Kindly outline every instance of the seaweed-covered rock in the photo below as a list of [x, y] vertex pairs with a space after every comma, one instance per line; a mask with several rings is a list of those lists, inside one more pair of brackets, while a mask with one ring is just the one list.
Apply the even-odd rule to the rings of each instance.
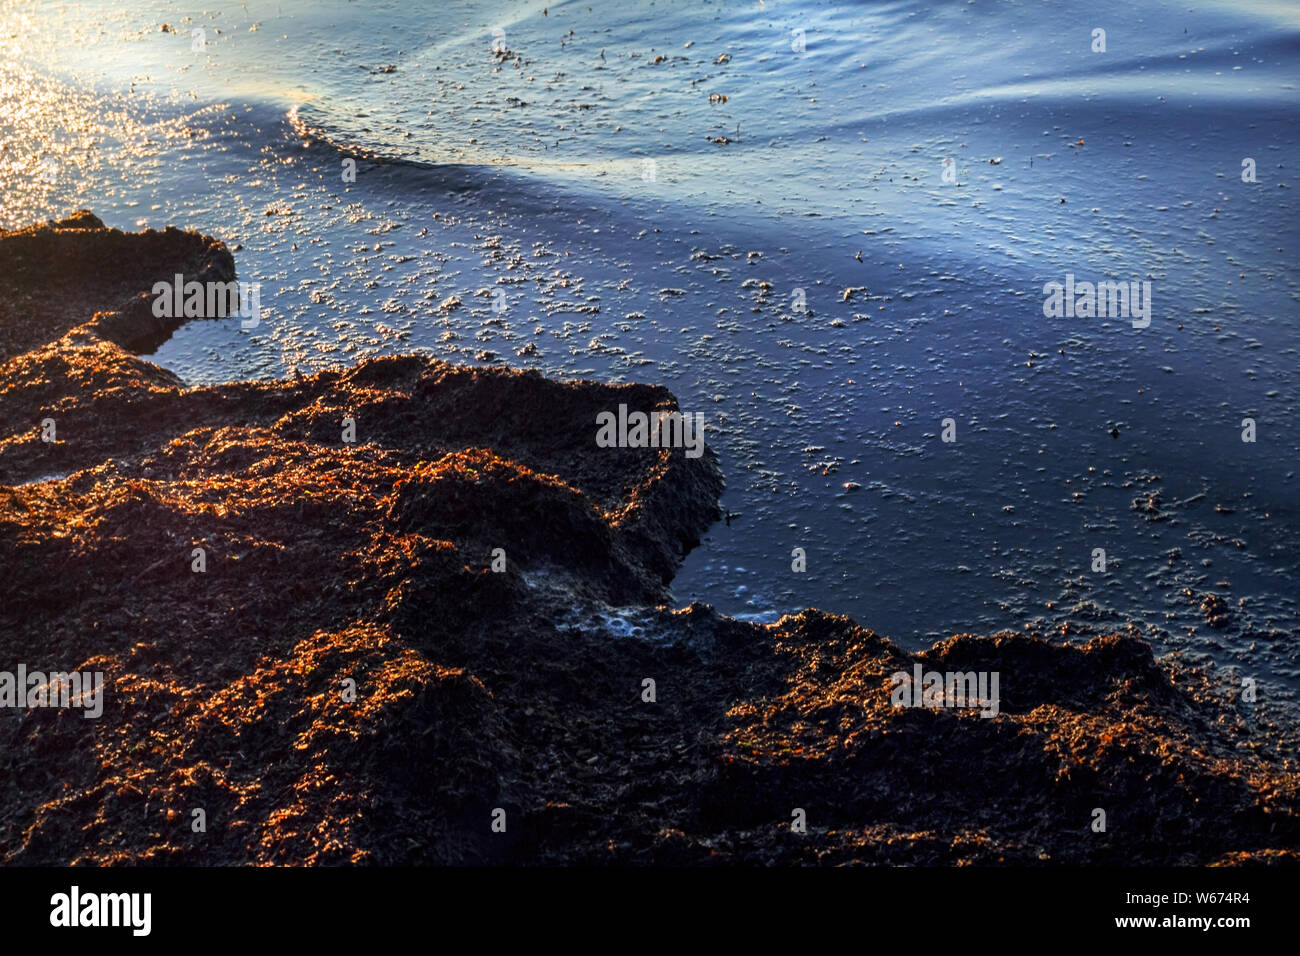
[[[678, 407], [662, 387], [552, 382], [532, 372], [465, 368], [415, 356], [377, 359], [295, 380], [191, 388], [131, 351], [165, 331], [144, 307], [153, 281], [176, 274], [233, 277], [233, 262], [220, 242], [173, 230], [125, 235], [86, 215], [0, 237], [0, 629], [0, 669], [99, 670], [107, 682], [98, 720], [75, 708], [0, 709], [0, 861], [25, 864], [634, 863], [1295, 863], [1297, 770], [1261, 722], [1234, 710], [1203, 674], [1154, 658], [1144, 642], [1112, 636], [1069, 647], [1021, 636], [958, 636], [913, 655], [848, 619], [810, 610], [766, 626], [724, 618], [701, 604], [673, 610], [669, 585], [682, 557], [716, 516], [722, 482], [712, 451], [597, 448], [595, 415], [623, 404], [650, 412]], [[900, 701], [900, 676], [997, 674], [973, 706], [959, 683]], [[42, 441], [41, 421], [53, 418], [58, 440]]]

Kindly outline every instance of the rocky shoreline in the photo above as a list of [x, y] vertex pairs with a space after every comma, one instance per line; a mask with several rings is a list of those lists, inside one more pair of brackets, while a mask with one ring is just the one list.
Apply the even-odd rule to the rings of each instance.
[[[713, 451], [595, 447], [595, 416], [622, 405], [648, 412], [678, 409], [663, 387], [552, 382], [535, 373], [455, 366], [417, 355], [378, 359], [296, 380], [193, 387], [137, 356], [185, 320], [154, 317], [149, 290], [157, 279], [234, 280], [235, 262], [220, 241], [175, 230], [120, 233], [85, 214], [0, 236], [0, 568], [0, 667], [104, 672], [104, 716], [91, 721], [75, 708], [0, 708], [7, 772], [0, 786], [0, 859], [9, 864], [1014, 864], [1238, 864], [1300, 861], [1300, 776], [1274, 731], [1204, 675], [1121, 635], [1068, 646], [1022, 636], [957, 636], [914, 655], [848, 619], [811, 609], [766, 626], [725, 618], [703, 604], [673, 610], [668, 588], [682, 558], [717, 515], [722, 480]], [[997, 716], [962, 708], [893, 706], [891, 674], [924, 670], [1001, 674]]]

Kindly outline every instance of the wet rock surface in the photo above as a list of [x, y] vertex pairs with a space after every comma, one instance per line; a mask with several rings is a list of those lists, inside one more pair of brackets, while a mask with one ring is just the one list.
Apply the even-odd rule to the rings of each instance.
[[[81, 213], [67, 222], [0, 235], [0, 640], [0, 668], [104, 671], [104, 716], [91, 721], [79, 709], [0, 709], [7, 772], [0, 784], [0, 859], [12, 864], [114, 863], [221, 864], [1212, 863], [1297, 862], [1297, 767], [1275, 729], [1208, 676], [1120, 635], [1068, 646], [1017, 635], [957, 636], [915, 655], [845, 618], [810, 610], [765, 626], [722, 617], [703, 604], [673, 610], [669, 585], [682, 558], [717, 515], [722, 483], [713, 452], [595, 447], [595, 414], [613, 408], [676, 409], [674, 396], [656, 386], [553, 382], [533, 373], [460, 367], [417, 356], [373, 360], [294, 381], [191, 387], [132, 352], [168, 330], [142, 296], [159, 278], [234, 278], [234, 262], [220, 242], [176, 231], [124, 235]], [[922, 671], [1000, 674], [997, 716], [968, 707], [895, 707], [893, 674]], [[204, 810], [207, 832], [192, 831], [193, 810]], [[495, 809], [505, 810], [506, 832], [491, 829]], [[44, 419], [55, 421], [56, 441], [41, 439]], [[796, 809], [806, 814], [806, 833], [791, 830]], [[346, 418], [355, 421], [356, 443], [342, 440]], [[1091, 829], [1098, 807], [1107, 813], [1104, 833]]]

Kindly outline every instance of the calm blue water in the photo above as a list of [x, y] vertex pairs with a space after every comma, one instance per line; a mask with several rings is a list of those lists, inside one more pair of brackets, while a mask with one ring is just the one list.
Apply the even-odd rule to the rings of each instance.
[[[250, 334], [233, 321], [187, 325], [153, 357], [193, 383], [276, 375], [413, 349], [456, 361], [530, 366], [556, 376], [663, 382], [705, 420], [728, 479], [724, 504], [739, 517], [715, 527], [679, 573], [674, 595], [763, 620], [809, 605], [844, 613], [911, 646], [959, 631], [1056, 630], [1067, 620], [1103, 631], [1137, 629], [1163, 649], [1206, 655], [1280, 689], [1300, 684], [1297, 296], [1300, 7], [1294, 4], [1036, 3], [249, 3], [204, 10], [162, 3], [0, 3], [0, 226], [88, 208], [122, 229], [175, 224], [223, 237], [235, 250], [241, 279], [263, 282], [264, 325]], [[1071, 274], [1088, 280], [1152, 282], [1150, 327], [1121, 318], [1044, 318], [1043, 285]], [[1229, 628], [1208, 629], [1199, 601], [1219, 593], [1234, 612]], [[790, 570], [794, 547], [806, 549], [807, 572]], [[1091, 571], [1093, 549], [1106, 550], [1107, 572]], [[1255, 420], [1257, 441], [1241, 441], [1242, 419]], [[956, 442], [941, 441], [942, 419], [954, 419]], [[1154, 511], [1132, 506], [1159, 493]]]

